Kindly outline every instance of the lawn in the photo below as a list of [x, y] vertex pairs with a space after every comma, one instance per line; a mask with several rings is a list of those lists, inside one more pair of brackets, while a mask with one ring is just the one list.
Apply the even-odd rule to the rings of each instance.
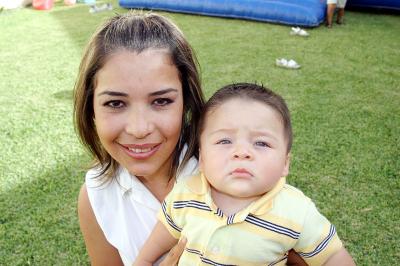
[[[180, 26], [196, 51], [201, 65], [203, 86], [207, 96], [226, 83], [245, 81], [262, 83], [283, 95], [291, 110], [294, 129], [294, 144], [289, 182], [301, 189], [314, 200], [319, 208], [336, 226], [339, 234], [358, 265], [396, 265], [400, 259], [400, 137], [400, 15], [358, 12], [346, 12], [346, 24], [329, 30], [323, 26], [309, 30], [310, 38], [289, 35], [290, 27], [265, 23], [169, 13], [164, 13]], [[0, 265], [88, 265], [88, 259], [79, 229], [76, 212], [77, 195], [90, 159], [77, 140], [72, 123], [72, 90], [83, 48], [96, 26], [108, 16], [128, 11], [117, 7], [112, 11], [90, 14], [87, 6], [80, 4], [68, 8], [58, 1], [51, 11], [37, 11], [30, 8], [0, 12], [0, 223]], [[275, 58], [294, 58], [302, 67], [298, 70], [287, 70], [274, 66]]]

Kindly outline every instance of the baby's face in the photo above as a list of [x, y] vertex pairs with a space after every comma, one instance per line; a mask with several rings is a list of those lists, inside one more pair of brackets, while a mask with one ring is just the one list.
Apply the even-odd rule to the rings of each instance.
[[283, 125], [277, 112], [267, 105], [260, 102], [244, 99], [230, 99], [207, 114], [204, 129], [201, 135], [200, 160], [200, 168], [213, 188], [222, 193], [235, 197], [243, 198], [260, 196], [273, 188], [280, 178], [288, 174], [289, 162], [287, 151], [287, 143], [285, 139]]

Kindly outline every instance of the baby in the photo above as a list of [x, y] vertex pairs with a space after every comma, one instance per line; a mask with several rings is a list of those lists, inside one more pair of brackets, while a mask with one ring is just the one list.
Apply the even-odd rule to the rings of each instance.
[[312, 201], [297, 189], [287, 184], [285, 178], [289, 172], [290, 153], [292, 142], [292, 131], [289, 111], [283, 99], [272, 91], [255, 84], [242, 83], [228, 85], [219, 90], [211, 97], [206, 105], [199, 127], [199, 137], [200, 149], [199, 166], [200, 174], [189, 178], [175, 186], [163, 203], [159, 216], [159, 220], [136, 260], [135, 265], [151, 265], [183, 236], [187, 238], [186, 248], [179, 261], [179, 265], [285, 265], [288, 251], [293, 249], [310, 265], [354, 265], [353, 261], [337, 235], [335, 228], [317, 209]]

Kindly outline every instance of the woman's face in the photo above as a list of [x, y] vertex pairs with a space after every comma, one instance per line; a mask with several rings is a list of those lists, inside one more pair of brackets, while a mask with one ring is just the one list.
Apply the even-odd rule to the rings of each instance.
[[150, 181], [155, 178], [169, 178], [168, 173], [171, 165], [173, 152], [180, 136], [183, 111], [183, 100], [182, 85], [179, 78], [179, 72], [173, 63], [167, 50], [155, 49], [148, 49], [138, 53], [122, 50], [110, 55], [103, 68], [99, 70], [96, 76], [96, 86], [94, 92], [94, 103], [93, 101], [96, 128], [100, 141], [106, 150], [115, 160], [132, 174]]

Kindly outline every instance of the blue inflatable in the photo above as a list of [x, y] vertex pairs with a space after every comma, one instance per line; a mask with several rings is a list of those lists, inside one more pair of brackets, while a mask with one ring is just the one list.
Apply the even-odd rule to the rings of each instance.
[[367, 8], [372, 9], [370, 8], [378, 9], [395, 10], [400, 11], [400, 0], [348, 0], [347, 3], [347, 7], [350, 8]]
[[138, 8], [197, 14], [212, 16], [235, 18], [254, 20], [283, 24], [307, 27], [313, 27], [317, 26], [325, 20], [326, 0], [119, 0], [120, 6], [126, 8]]

